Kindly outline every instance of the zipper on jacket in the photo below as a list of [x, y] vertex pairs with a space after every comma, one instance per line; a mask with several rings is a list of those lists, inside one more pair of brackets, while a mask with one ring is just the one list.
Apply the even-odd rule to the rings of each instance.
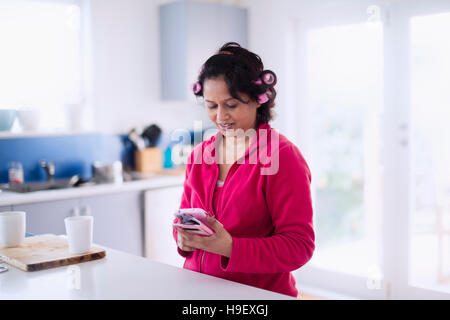
[[200, 264], [200, 269], [199, 271], [201, 274], [202, 270], [202, 264], [204, 256], [205, 251], [203, 250], [202, 249], [202, 254]]
[[[218, 177], [219, 169], [218, 171], [218, 166], [216, 163], [216, 173], [215, 178], [213, 181], [213, 185], [211, 189], [210, 198], [209, 200], [210, 204], [210, 210], [213, 214], [213, 208], [212, 204], [213, 196]], [[204, 257], [205, 252], [206, 251], [202, 250], [199, 272], [201, 273], [202, 269], [202, 265]], [[224, 181], [224, 186], [222, 187], [225, 187], [225, 183], [230, 175], [231, 171], [234, 167], [236, 164], [237, 163], [233, 163], [228, 172], [227, 176]], [[223, 201], [223, 196], [220, 200], [220, 205], [221, 205]], [[215, 214], [217, 215], [217, 211]]]
[[[213, 197], [219, 173], [219, 169], [218, 164], [214, 162], [216, 170], [212, 185], [210, 189], [209, 200], [209, 209], [208, 211], [216, 215], [216, 219], [217, 217], [217, 213], [214, 213], [213, 206]], [[225, 187], [227, 181], [230, 175], [231, 170], [234, 169], [234, 168], [236, 164], [239, 159], [232, 164], [224, 181], [224, 183], [223, 187]], [[199, 270], [200, 274], [202, 270], [202, 265], [205, 252], [203, 249], [200, 262]], [[250, 150], [250, 146], [249, 148], [244, 155], [244, 158]], [[223, 200], [223, 196], [220, 202], [220, 205], [222, 205]]]
[[[235, 161], [231, 166], [224, 181], [223, 182], [222, 191], [222, 195], [219, 202], [218, 201], [218, 206], [217, 210], [221, 212], [222, 213], [224, 198], [223, 194], [225, 193], [225, 189], [228, 184], [227, 185], [227, 180], [229, 180], [231, 175], [233, 174], [233, 171], [236, 165], [237, 165]], [[218, 216], [218, 212], [216, 212], [217, 217]]]
[[212, 183], [210, 190], [209, 199], [209, 207], [208, 211], [214, 214], [213, 207], [213, 198], [215, 187], [216, 186], [219, 173], [219, 169], [217, 164], [215, 164], [216, 167], [215, 176]]
[[[210, 212], [214, 214], [212, 205], [213, 197], [215, 186], [217, 182], [219, 170], [218, 171], [218, 166], [219, 165], [215, 164], [216, 166], [215, 177], [214, 177], [212, 185], [210, 189], [209, 200], [209, 206], [208, 213]], [[202, 269], [202, 265], [205, 252], [206, 251], [202, 250], [201, 260], [200, 262], [199, 271], [201, 274]]]

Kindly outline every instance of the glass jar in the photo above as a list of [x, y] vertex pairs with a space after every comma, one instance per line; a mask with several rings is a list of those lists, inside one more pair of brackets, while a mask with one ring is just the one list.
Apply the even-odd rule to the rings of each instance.
[[10, 162], [9, 165], [8, 175], [10, 184], [20, 184], [24, 182], [24, 176], [22, 164], [19, 162]]

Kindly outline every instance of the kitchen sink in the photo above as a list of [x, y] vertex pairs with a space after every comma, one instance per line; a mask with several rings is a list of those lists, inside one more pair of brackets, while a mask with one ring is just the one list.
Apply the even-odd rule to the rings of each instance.
[[0, 189], [7, 191], [9, 191], [21, 193], [25, 193], [37, 191], [68, 188], [74, 187], [74, 179], [56, 179], [52, 180], [43, 182], [32, 182], [20, 184], [4, 184], [0, 185]]

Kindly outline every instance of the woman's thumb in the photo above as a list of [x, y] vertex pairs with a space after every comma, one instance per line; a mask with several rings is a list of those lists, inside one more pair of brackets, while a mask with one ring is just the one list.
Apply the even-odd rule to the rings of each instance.
[[216, 230], [216, 228], [220, 225], [222, 228], [223, 226], [218, 220], [213, 217], [208, 215], [207, 217], [207, 221], [214, 230]]

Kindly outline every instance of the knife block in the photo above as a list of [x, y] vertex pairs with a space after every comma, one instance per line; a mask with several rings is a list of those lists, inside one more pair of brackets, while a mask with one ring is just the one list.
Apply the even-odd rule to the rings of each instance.
[[163, 160], [162, 153], [161, 149], [157, 147], [153, 147], [149, 148], [145, 148], [144, 150], [135, 150], [135, 167], [137, 172], [146, 173], [154, 173], [159, 172], [162, 168], [162, 164]]

